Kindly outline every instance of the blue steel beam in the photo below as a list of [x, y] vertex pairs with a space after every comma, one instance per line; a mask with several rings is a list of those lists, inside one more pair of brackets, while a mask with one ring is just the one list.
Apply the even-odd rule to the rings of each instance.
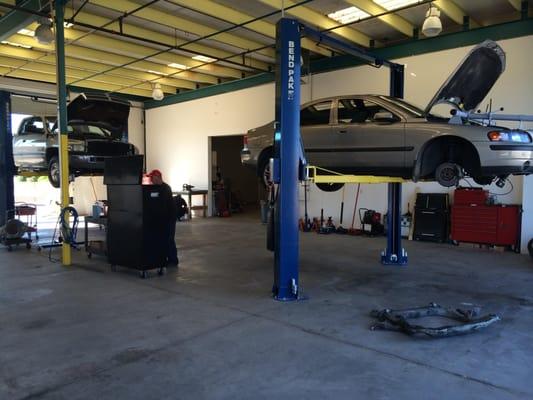
[[13, 158], [12, 143], [11, 118], [11, 109], [10, 92], [0, 91], [0, 226], [5, 225], [7, 218], [11, 218], [14, 216], [7, 213], [14, 210], [14, 174], [15, 170]]
[[299, 211], [298, 194], [299, 172], [301, 163], [300, 120], [300, 58], [301, 52], [299, 22], [292, 19], [282, 18], [277, 22], [276, 61], [277, 68], [276, 75], [276, 114], [275, 152], [274, 157], [279, 161], [274, 165], [279, 166], [273, 174], [278, 184], [278, 193], [275, 208], [275, 260], [273, 294], [275, 299], [283, 301], [298, 300], [299, 280], [298, 272], [299, 266], [299, 242], [298, 221]]
[[[14, 34], [19, 30], [27, 26], [38, 19], [38, 15], [26, 12], [20, 9], [15, 8], [0, 18], [0, 40], [5, 40]], [[16, 2], [14, 6], [38, 12], [42, 9], [40, 0], [20, 0]]]

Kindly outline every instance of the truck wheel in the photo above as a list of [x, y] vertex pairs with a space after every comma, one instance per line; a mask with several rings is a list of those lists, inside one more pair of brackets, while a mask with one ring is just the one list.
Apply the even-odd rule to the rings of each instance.
[[52, 156], [49, 162], [48, 167], [48, 178], [50, 183], [53, 187], [58, 188], [60, 187], [60, 167], [59, 160], [58, 156]]

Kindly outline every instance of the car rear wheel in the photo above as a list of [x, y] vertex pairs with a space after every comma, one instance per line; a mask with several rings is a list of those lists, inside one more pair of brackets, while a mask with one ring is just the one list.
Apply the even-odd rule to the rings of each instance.
[[56, 156], [52, 156], [49, 162], [48, 167], [48, 178], [50, 183], [53, 187], [58, 188], [60, 187], [60, 169], [59, 158]]
[[437, 182], [441, 185], [445, 187], [450, 187], [457, 186], [461, 178], [463, 177], [462, 168], [457, 164], [449, 162], [446, 162], [441, 164], [436, 168], [435, 173], [435, 178]]

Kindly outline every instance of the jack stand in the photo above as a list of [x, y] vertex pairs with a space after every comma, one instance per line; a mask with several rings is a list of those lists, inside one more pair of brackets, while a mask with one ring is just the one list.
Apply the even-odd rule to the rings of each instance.
[[387, 265], [398, 265], [402, 266], [407, 264], [408, 260], [407, 253], [403, 248], [401, 242], [401, 193], [402, 187], [400, 183], [388, 183], [388, 216], [387, 223], [388, 227], [387, 234], [387, 246], [386, 250], [382, 252], [381, 257], [382, 264]]

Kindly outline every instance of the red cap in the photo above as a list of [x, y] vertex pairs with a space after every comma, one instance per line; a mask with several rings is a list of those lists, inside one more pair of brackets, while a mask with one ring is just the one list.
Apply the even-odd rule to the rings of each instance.
[[160, 170], [156, 169], [153, 170], [147, 175], [151, 177], [156, 176], [162, 177], [162, 174]]

